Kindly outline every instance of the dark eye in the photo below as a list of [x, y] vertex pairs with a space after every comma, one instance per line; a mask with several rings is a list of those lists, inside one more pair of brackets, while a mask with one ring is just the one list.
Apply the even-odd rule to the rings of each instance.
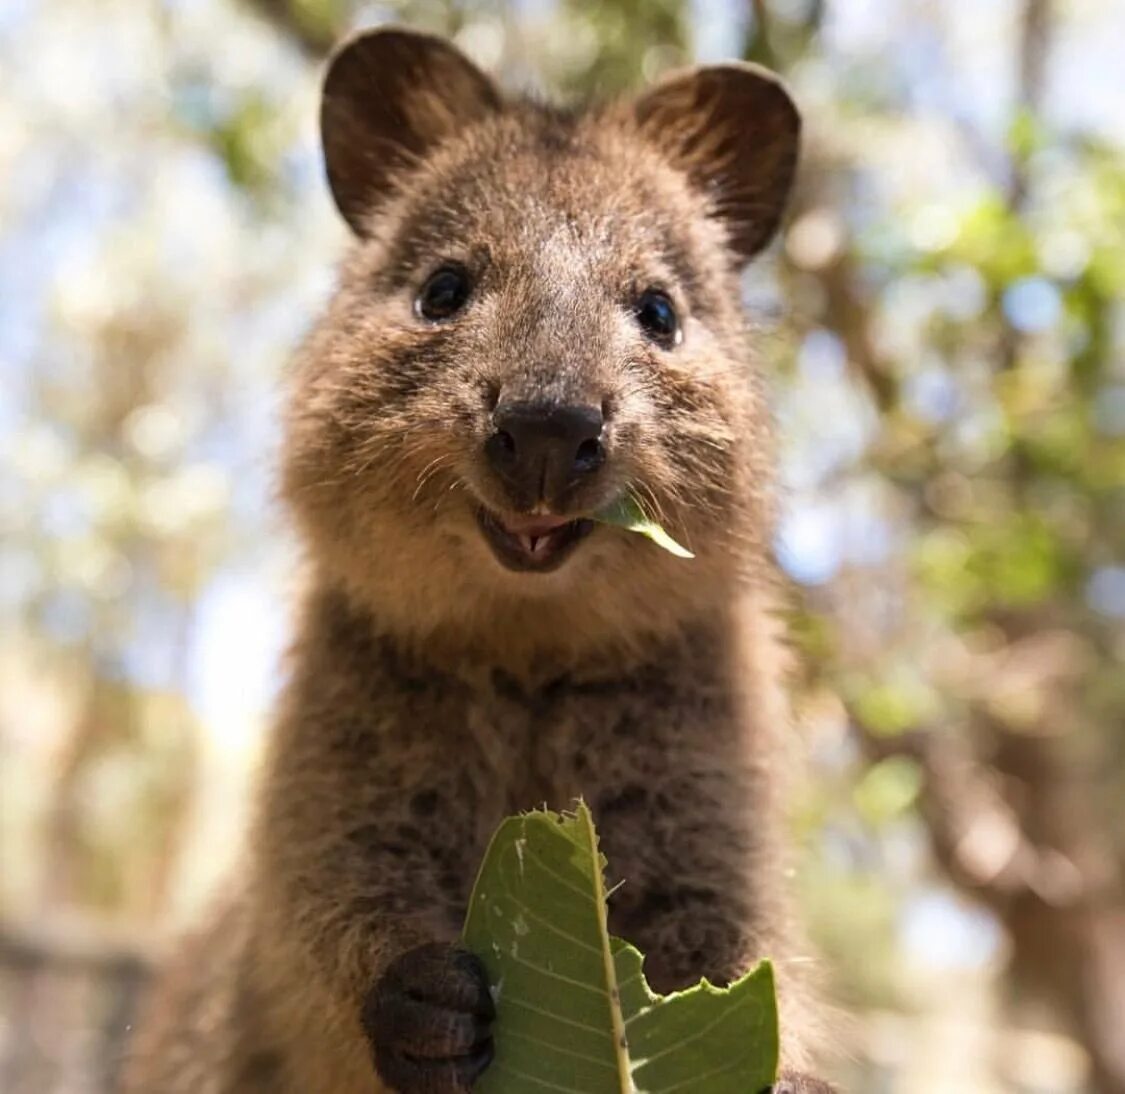
[[454, 266], [445, 266], [432, 273], [422, 287], [415, 302], [415, 313], [422, 318], [432, 321], [446, 320], [457, 314], [464, 306], [470, 294], [471, 287], [468, 275], [464, 269]]
[[665, 349], [670, 349], [681, 341], [681, 332], [675, 308], [671, 300], [664, 292], [654, 289], [650, 289], [642, 293], [635, 306], [635, 313], [637, 321], [647, 336], [655, 343]]

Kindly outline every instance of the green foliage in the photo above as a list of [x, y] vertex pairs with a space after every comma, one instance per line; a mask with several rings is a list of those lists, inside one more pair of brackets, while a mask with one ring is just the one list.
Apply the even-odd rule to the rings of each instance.
[[680, 558], [689, 559], [694, 557], [693, 553], [676, 542], [644, 509], [635, 496], [630, 493], [624, 493], [615, 503], [595, 514], [593, 519], [599, 522], [620, 527], [644, 536], [668, 552]]
[[892, 736], [928, 723], [938, 708], [935, 692], [915, 666], [900, 662], [883, 665], [883, 674], [874, 680], [860, 676], [849, 679], [845, 686], [845, 693], [851, 697], [855, 712], [870, 731], [880, 736]]
[[858, 810], [861, 816], [873, 825], [882, 825], [903, 815], [916, 803], [921, 786], [922, 774], [916, 762], [906, 757], [895, 756], [875, 763], [863, 775], [856, 784], [853, 795]]
[[575, 56], [573, 67], [560, 75], [563, 88], [584, 97], [594, 94], [606, 96], [634, 90], [643, 82], [687, 61], [685, 4], [678, 0], [618, 0], [610, 4], [597, 0], [565, 0], [563, 18], [569, 26], [569, 39], [587, 42], [587, 49]]
[[495, 1060], [475, 1088], [486, 1094], [524, 1094], [537, 1090], [572, 1090], [592, 1094], [742, 1094], [767, 1089], [777, 1074], [778, 1034], [772, 972], [766, 963], [723, 990], [706, 983], [664, 998], [653, 993], [644, 981], [640, 952], [608, 934], [602, 858], [589, 809], [580, 801], [573, 816], [536, 812], [505, 820], [496, 832], [477, 877], [463, 934], [463, 943], [485, 962], [497, 1008]]
[[266, 126], [274, 115], [274, 108], [259, 95], [250, 94], [244, 97], [233, 111], [214, 126], [209, 136], [228, 173], [230, 180], [235, 186], [250, 190], [260, 190], [271, 182], [273, 167], [268, 158], [261, 139]]

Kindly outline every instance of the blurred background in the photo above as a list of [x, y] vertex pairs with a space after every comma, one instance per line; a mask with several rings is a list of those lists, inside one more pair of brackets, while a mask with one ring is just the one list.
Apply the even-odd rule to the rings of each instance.
[[784, 514], [776, 552], [792, 583], [792, 630], [803, 661], [794, 696], [813, 774], [795, 802], [800, 891], [835, 999], [857, 1019], [838, 1078], [847, 1092], [1125, 1093], [1125, 83], [1121, 70], [1125, 8], [1108, 0], [752, 0], [402, 0], [3, 0], [0, 32], [0, 1092], [106, 1092], [150, 957], [195, 912], [235, 853], [285, 636], [292, 544], [271, 497], [278, 381], [288, 354], [327, 293], [345, 237], [322, 183], [315, 123], [320, 62], [335, 38], [352, 27], [393, 19], [447, 34], [510, 86], [566, 97], [622, 91], [689, 61], [747, 56], [784, 72], [805, 111], [808, 137], [802, 179], [784, 236], [744, 281], [783, 431]]

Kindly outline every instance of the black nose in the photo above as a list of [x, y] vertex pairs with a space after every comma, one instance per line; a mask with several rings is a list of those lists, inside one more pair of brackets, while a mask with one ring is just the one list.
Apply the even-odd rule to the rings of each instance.
[[501, 401], [493, 413], [494, 432], [485, 445], [486, 455], [492, 467], [512, 491], [519, 505], [530, 507], [540, 500], [557, 503], [570, 488], [596, 472], [606, 460], [602, 441], [603, 415], [600, 408], [587, 405], [562, 405], [546, 402], [505, 402]]

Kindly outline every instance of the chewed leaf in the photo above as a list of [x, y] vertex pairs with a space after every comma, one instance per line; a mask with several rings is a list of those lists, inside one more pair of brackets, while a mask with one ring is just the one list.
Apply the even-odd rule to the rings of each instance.
[[461, 942], [485, 964], [497, 1012], [493, 1030], [496, 1056], [473, 1088], [482, 1094], [756, 1094], [774, 1083], [778, 1058], [778, 1029], [772, 970], [766, 962], [725, 989], [706, 983], [663, 997], [651, 991], [642, 973], [642, 955], [632, 946], [608, 934], [604, 866], [590, 812], [580, 800], [573, 816], [537, 811], [504, 821], [494, 836], [474, 888]]
[[630, 493], [626, 492], [614, 503], [593, 515], [593, 519], [599, 522], [624, 528], [645, 536], [661, 547], [677, 557], [690, 559], [695, 557], [693, 553], [674, 540], [663, 528], [646, 514], [635, 497]]

